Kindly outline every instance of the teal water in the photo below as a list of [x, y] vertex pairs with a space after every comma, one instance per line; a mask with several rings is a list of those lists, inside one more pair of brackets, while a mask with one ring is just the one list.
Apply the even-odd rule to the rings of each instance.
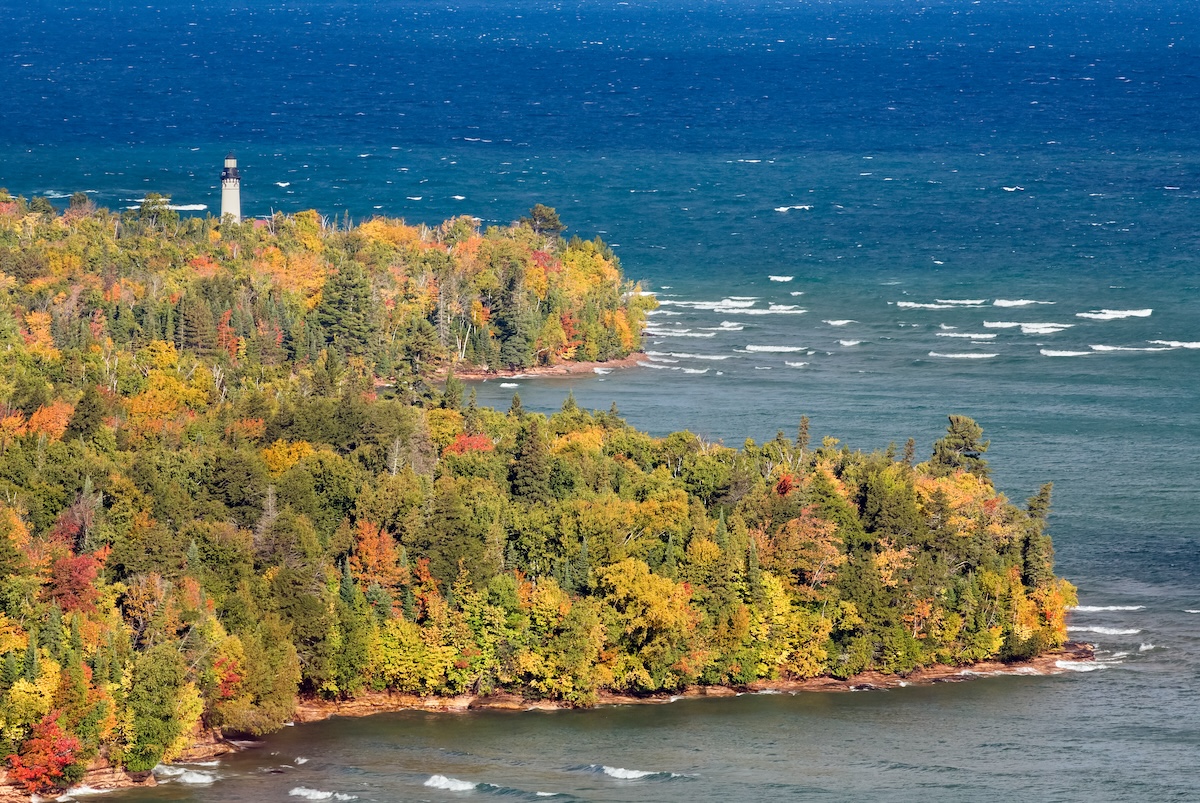
[[[1055, 481], [1053, 528], [1060, 572], [1081, 587], [1073, 634], [1100, 647], [1094, 670], [848, 695], [771, 696], [556, 714], [399, 715], [288, 728], [258, 748], [119, 799], [200, 801], [297, 799], [442, 800], [552, 792], [582, 800], [1171, 800], [1196, 799], [1200, 709], [1200, 370], [1197, 213], [1200, 208], [1200, 21], [1190, 4], [826, 2], [584, 3], [232, 2], [185, 6], [111, 1], [77, 5], [23, 4], [0, 30], [0, 184], [27, 196], [86, 190], [108, 207], [133, 206], [147, 191], [168, 192], [179, 206], [215, 208], [221, 156], [238, 152], [247, 214], [310, 208], [361, 219], [377, 213], [432, 223], [459, 213], [505, 223], [540, 201], [557, 207], [572, 234], [604, 237], [662, 306], [646, 336], [646, 366], [580, 377], [477, 382], [480, 402], [555, 410], [570, 391], [588, 407], [618, 406], [631, 423], [659, 434], [682, 428], [731, 444], [792, 432], [805, 413], [814, 430], [868, 451], [913, 437], [925, 452], [955, 411], [984, 425], [996, 483], [1017, 501]], [[464, 782], [464, 791], [425, 786], [435, 775]]]

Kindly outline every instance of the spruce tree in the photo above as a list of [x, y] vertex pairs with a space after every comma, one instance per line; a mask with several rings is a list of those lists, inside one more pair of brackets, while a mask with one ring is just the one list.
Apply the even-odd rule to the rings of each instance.
[[325, 333], [326, 342], [349, 354], [360, 355], [367, 354], [373, 344], [377, 323], [372, 303], [370, 282], [362, 266], [354, 260], [347, 260], [340, 265], [337, 271], [325, 284], [321, 301], [315, 311], [317, 321]]
[[934, 451], [929, 464], [932, 472], [937, 476], [947, 476], [960, 468], [983, 479], [987, 479], [990, 470], [982, 456], [988, 449], [990, 442], [980, 440], [983, 433], [982, 427], [969, 417], [958, 415], [950, 415], [946, 436], [934, 442]]

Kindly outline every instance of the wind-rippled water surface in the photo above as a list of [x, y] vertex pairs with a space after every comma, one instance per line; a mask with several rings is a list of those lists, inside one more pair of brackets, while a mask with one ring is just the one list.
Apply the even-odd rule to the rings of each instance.
[[117, 209], [158, 191], [192, 212], [217, 211], [219, 161], [229, 149], [238, 154], [248, 215], [310, 208], [359, 220], [377, 213], [433, 223], [459, 213], [507, 223], [539, 201], [556, 207], [572, 233], [611, 242], [629, 274], [659, 298], [640, 367], [581, 377], [478, 382], [480, 402], [506, 406], [515, 390], [531, 409], [555, 410], [570, 390], [588, 407], [618, 406], [631, 423], [659, 434], [682, 428], [731, 444], [793, 432], [802, 413], [814, 429], [869, 451], [913, 436], [924, 453], [955, 411], [984, 425], [996, 483], [1017, 501], [1055, 481], [1053, 529], [1061, 572], [1081, 588], [1072, 634], [1100, 645], [1099, 661], [1055, 677], [1007, 677], [879, 693], [749, 697], [586, 712], [387, 716], [285, 729], [256, 750], [175, 774], [156, 790], [121, 793], [128, 800], [437, 800], [554, 795], [581, 800], [1033, 800], [1194, 799], [1200, 715], [1200, 511], [1200, 333], [1197, 214], [1200, 209], [1200, 19], [1188, 3], [726, 3], [239, 2], [200, 4], [99, 2], [13, 6], [0, 30], [0, 183], [16, 193], [61, 199], [78, 189]]

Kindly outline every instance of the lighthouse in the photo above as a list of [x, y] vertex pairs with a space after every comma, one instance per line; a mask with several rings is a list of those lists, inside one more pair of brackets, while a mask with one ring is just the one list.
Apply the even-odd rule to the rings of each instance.
[[225, 158], [224, 165], [221, 175], [221, 217], [232, 215], [234, 222], [241, 222], [240, 183], [240, 176], [237, 166], [237, 161], [233, 153], [229, 153]]

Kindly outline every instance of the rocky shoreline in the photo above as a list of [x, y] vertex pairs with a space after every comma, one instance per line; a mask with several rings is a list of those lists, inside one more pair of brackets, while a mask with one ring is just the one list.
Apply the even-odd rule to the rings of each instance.
[[[1063, 648], [1020, 662], [984, 661], [965, 667], [937, 665], [917, 670], [906, 676], [888, 675], [873, 671], [863, 673], [844, 679], [821, 677], [798, 680], [760, 680], [743, 687], [723, 686], [690, 686], [676, 693], [637, 695], [601, 693], [596, 706], [665, 704], [687, 699], [730, 697], [747, 694], [862, 691], [958, 682], [984, 676], [1011, 675], [1056, 675], [1066, 671], [1058, 662], [1092, 661], [1095, 657], [1093, 644], [1068, 643]], [[527, 699], [511, 693], [446, 697], [429, 697], [393, 692], [367, 692], [352, 700], [303, 699], [297, 702], [294, 718], [296, 724], [315, 722], [338, 716], [357, 717], [411, 710], [463, 713], [481, 710], [542, 711], [571, 709], [575, 706], [557, 701]], [[106, 791], [157, 784], [152, 773], [127, 773], [100, 758], [90, 767], [81, 784], [94, 791]], [[205, 761], [242, 749], [240, 745], [225, 739], [219, 731], [204, 731], [197, 734], [192, 746], [175, 761], [182, 763]], [[25, 803], [32, 798], [8, 781], [6, 773], [0, 773], [0, 803]]]
[[546, 366], [538, 366], [517, 371], [505, 370], [486, 370], [473, 367], [458, 367], [454, 369], [456, 378], [467, 381], [486, 381], [490, 379], [513, 379], [563, 376], [595, 373], [597, 369], [607, 370], [614, 369], [622, 369], [636, 367], [639, 361], [645, 359], [645, 353], [637, 352], [623, 358], [604, 361], [582, 362], [569, 362]]

